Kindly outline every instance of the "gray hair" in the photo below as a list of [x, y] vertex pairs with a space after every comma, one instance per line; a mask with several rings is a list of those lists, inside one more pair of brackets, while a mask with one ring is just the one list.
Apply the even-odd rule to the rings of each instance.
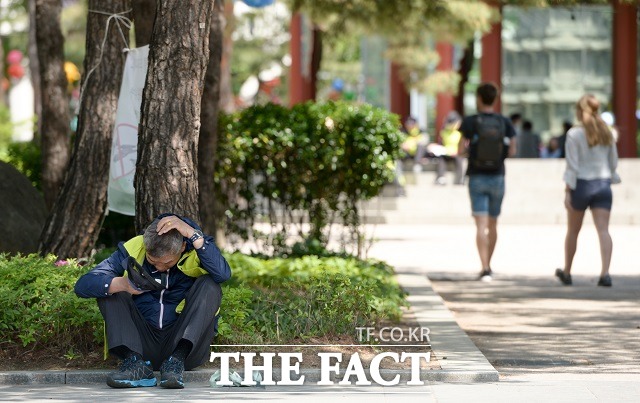
[[176, 255], [181, 252], [183, 243], [183, 237], [175, 228], [162, 235], [158, 235], [157, 230], [157, 226], [160, 220], [161, 219], [155, 219], [146, 229], [143, 235], [143, 241], [148, 254], [154, 257], [163, 257], [169, 255]]

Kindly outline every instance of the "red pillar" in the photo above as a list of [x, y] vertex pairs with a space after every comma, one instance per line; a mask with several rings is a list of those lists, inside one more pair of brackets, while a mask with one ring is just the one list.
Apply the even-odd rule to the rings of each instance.
[[289, 99], [290, 107], [305, 100], [304, 92], [305, 88], [304, 79], [302, 73], [302, 42], [301, 38], [302, 34], [302, 21], [300, 13], [295, 13], [292, 17], [290, 28], [290, 45], [291, 63], [289, 73]]
[[613, 5], [613, 33], [612, 37], [613, 61], [612, 79], [613, 83], [613, 111], [616, 121], [616, 126], [619, 132], [619, 137], [617, 145], [620, 157], [637, 157], [636, 135], [637, 131], [636, 109], [637, 95], [637, 40], [637, 4], [623, 4], [618, 0], [614, 0]]
[[[446, 115], [451, 111], [455, 109], [455, 98], [453, 94], [449, 93], [438, 93], [436, 100], [436, 116], [435, 127], [436, 135], [442, 129]], [[436, 50], [440, 58], [440, 62], [436, 68], [437, 71], [451, 71], [453, 67], [454, 48], [452, 44], [444, 42], [438, 42], [436, 45]]]
[[[492, 25], [491, 31], [483, 36], [482, 41], [482, 55], [480, 67], [481, 79], [482, 82], [492, 82], [498, 86], [501, 90], [502, 62], [501, 22], [499, 21]], [[495, 112], [501, 112], [501, 98], [499, 96], [495, 104]]]
[[[321, 42], [319, 33], [316, 29], [312, 29], [309, 33], [309, 43], [303, 44], [303, 16], [299, 13], [295, 13], [292, 17], [290, 28], [290, 49], [291, 61], [289, 81], [289, 100], [290, 106], [310, 100], [314, 100], [316, 96], [316, 85], [315, 80], [316, 74], [319, 68], [319, 62]], [[307, 66], [303, 65], [303, 61], [309, 64]]]
[[407, 90], [404, 83], [400, 77], [399, 72], [399, 68], [395, 63], [391, 63], [390, 74], [390, 111], [400, 116], [402, 123], [410, 114], [410, 95]]

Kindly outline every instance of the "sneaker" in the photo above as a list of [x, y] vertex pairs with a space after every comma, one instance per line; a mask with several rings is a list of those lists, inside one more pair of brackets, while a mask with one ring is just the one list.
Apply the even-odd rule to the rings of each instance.
[[570, 274], [565, 274], [564, 270], [563, 270], [559, 268], [555, 270], [555, 276], [565, 285], [572, 285], [572, 279]]
[[481, 281], [488, 282], [492, 281], [492, 273], [491, 269], [483, 269], [480, 273], [478, 279]]
[[184, 363], [183, 361], [172, 356], [171, 356], [162, 363], [160, 370], [161, 376], [160, 386], [166, 388], [176, 389], [180, 389], [184, 388], [183, 375], [184, 367]]
[[443, 177], [438, 177], [437, 179], [436, 177], [435, 184], [438, 185], [442, 185], [440, 186], [446, 185], [447, 182], [445, 178]]
[[118, 371], [110, 373], [107, 378], [107, 385], [114, 388], [124, 388], [147, 387], [151, 387], [156, 386], [157, 382], [150, 361], [144, 361], [138, 356], [133, 355], [122, 361]]
[[612, 280], [610, 275], [608, 274], [600, 278], [597, 285], [600, 286], [607, 287], [611, 287], [612, 285]]

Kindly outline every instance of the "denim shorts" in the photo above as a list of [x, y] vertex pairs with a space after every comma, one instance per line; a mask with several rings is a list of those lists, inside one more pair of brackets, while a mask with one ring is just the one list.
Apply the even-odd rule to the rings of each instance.
[[504, 175], [496, 175], [474, 174], [469, 176], [469, 191], [471, 202], [472, 212], [474, 216], [488, 215], [492, 217], [497, 217], [500, 215], [502, 202], [505, 192], [505, 180]]
[[598, 179], [588, 180], [578, 179], [577, 181], [576, 188], [570, 192], [571, 198], [571, 206], [576, 210], [584, 211], [588, 208], [602, 208], [610, 211], [612, 206], [612, 202], [611, 179]]

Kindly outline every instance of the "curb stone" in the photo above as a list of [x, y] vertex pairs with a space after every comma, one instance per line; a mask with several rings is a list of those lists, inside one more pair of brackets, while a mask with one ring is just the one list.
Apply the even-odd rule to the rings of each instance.
[[432, 352], [437, 359], [442, 369], [438, 371], [430, 371], [429, 380], [448, 382], [494, 382], [499, 381], [499, 373], [489, 362], [467, 335], [458, 325], [453, 315], [445, 305], [443, 300], [433, 289], [426, 275], [408, 271], [397, 271], [398, 284], [409, 294], [407, 299], [419, 325], [430, 329], [430, 340]]

